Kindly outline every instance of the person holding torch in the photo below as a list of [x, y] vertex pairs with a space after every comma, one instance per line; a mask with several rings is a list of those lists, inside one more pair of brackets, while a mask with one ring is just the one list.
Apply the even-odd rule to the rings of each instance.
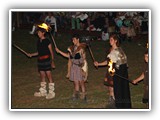
[[[131, 108], [131, 101], [130, 94], [129, 81], [127, 80], [128, 76], [127, 56], [126, 55], [122, 49], [119, 45], [119, 41], [117, 36], [118, 35], [114, 34], [110, 36], [110, 42], [111, 48], [110, 52], [107, 56], [108, 59], [104, 61], [99, 63], [100, 62], [95, 61], [94, 64], [96, 67], [100, 66], [104, 66], [110, 64], [108, 63], [112, 64], [111, 67], [114, 67], [108, 71], [113, 77], [113, 85], [114, 91], [115, 103], [115, 107], [118, 109], [127, 109]], [[120, 76], [122, 77], [119, 77]]]
[[144, 91], [142, 101], [145, 105], [146, 103], [146, 107], [149, 108], [149, 66], [148, 61], [149, 63], [148, 49], [147, 49], [144, 54], [144, 59], [145, 63], [143, 67], [144, 67], [144, 69], [140, 76], [139, 76], [131, 82], [133, 82], [133, 84], [137, 84], [139, 82], [143, 80], [144, 84], [143, 91]]
[[[34, 93], [34, 96], [37, 97], [46, 97], [46, 99], [51, 99], [55, 97], [55, 91], [54, 93], [55, 87], [55, 85], [52, 77], [51, 70], [53, 68], [55, 68], [54, 61], [54, 57], [51, 43], [45, 36], [45, 35], [48, 30], [48, 28], [46, 24], [42, 23], [43, 24], [38, 25], [37, 34], [38, 34], [39, 40], [37, 42], [37, 52], [33, 53], [28, 53], [27, 56], [30, 57], [38, 56], [37, 65], [38, 63], [38, 70], [40, 74], [41, 79], [39, 91]], [[47, 87], [47, 83], [45, 79], [47, 77], [49, 81], [48, 86], [49, 88], [49, 92], [47, 92], [46, 85]]]
[[86, 53], [85, 48], [86, 50], [86, 44], [80, 43], [79, 34], [73, 34], [72, 39], [73, 45], [69, 47], [68, 48], [68, 52], [64, 52], [60, 50], [57, 48], [55, 48], [56, 52], [65, 57], [68, 58], [71, 63], [70, 66], [70, 73], [69, 78], [72, 82], [73, 80], [74, 88], [73, 94], [72, 96], [72, 100], [74, 101], [79, 99], [80, 98], [83, 102], [87, 102], [86, 93], [85, 81], [87, 80], [88, 74], [88, 67], [86, 57]]

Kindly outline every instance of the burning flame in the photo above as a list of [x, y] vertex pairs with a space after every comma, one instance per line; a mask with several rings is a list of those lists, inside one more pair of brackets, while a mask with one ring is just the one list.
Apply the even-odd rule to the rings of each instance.
[[115, 70], [113, 67], [113, 61], [111, 59], [108, 64], [109, 68], [108, 71], [111, 76], [114, 76]]
[[37, 26], [44, 29], [48, 32], [48, 31], [50, 27], [45, 23], [43, 23]]

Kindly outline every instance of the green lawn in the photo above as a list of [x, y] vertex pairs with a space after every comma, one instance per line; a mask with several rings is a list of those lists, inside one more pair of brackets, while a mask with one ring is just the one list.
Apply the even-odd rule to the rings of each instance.
[[[66, 79], [65, 76], [67, 72], [67, 59], [66, 59], [54, 52], [55, 58], [56, 69], [52, 70], [52, 75], [54, 79], [55, 83], [55, 89], [56, 95], [55, 99], [47, 100], [44, 98], [37, 98], [33, 96], [35, 91], [39, 90], [40, 77], [38, 73], [36, 64], [37, 58], [29, 58], [16, 49], [17, 48], [12, 47], [12, 57], [11, 82], [11, 109], [39, 109], [72, 108], [91, 108], [89, 109], [95, 108], [106, 109], [106, 107], [108, 96], [108, 92], [106, 88], [103, 84], [104, 76], [106, 71], [106, 67], [102, 67], [97, 69], [93, 66], [93, 62], [88, 50], [87, 52], [87, 59], [89, 68], [89, 72], [88, 83], [86, 83], [87, 93], [87, 104], [82, 103], [79, 99], [76, 103], [70, 100], [73, 92], [73, 83]], [[129, 72], [129, 77], [131, 80], [135, 78], [141, 74], [144, 60], [143, 59], [143, 54], [146, 48], [145, 47], [147, 38], [146, 34], [136, 39], [136, 41], [132, 42], [125, 41], [121, 45], [125, 52], [128, 58]], [[18, 30], [12, 33], [12, 41], [21, 47], [28, 52], [36, 52], [36, 43], [37, 37], [34, 35], [30, 35], [27, 30]], [[133, 109], [141, 109], [146, 107], [141, 101], [143, 94], [143, 82], [142, 82], [135, 86], [131, 84], [130, 85], [132, 104]], [[100, 62], [104, 60], [106, 55], [105, 51], [109, 49], [109, 41], [99, 41], [95, 40], [91, 42], [91, 48], [96, 60]], [[60, 33], [55, 39], [58, 47], [63, 51], [67, 51], [67, 46], [71, 45], [70, 34], [66, 33]]]

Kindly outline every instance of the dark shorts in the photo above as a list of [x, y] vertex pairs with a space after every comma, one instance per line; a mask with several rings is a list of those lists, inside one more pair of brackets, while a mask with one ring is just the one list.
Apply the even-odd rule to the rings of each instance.
[[51, 62], [50, 58], [49, 58], [42, 60], [38, 60], [38, 71], [51, 71]]

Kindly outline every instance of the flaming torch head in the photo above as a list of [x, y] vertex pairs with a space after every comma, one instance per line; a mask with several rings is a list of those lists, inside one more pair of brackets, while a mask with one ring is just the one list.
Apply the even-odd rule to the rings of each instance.
[[111, 76], [114, 76], [115, 70], [113, 67], [113, 61], [111, 59], [108, 64], [109, 68], [108, 71]]
[[50, 28], [46, 23], [41, 23], [43, 24], [38, 25], [38, 27], [44, 29], [48, 32]]

